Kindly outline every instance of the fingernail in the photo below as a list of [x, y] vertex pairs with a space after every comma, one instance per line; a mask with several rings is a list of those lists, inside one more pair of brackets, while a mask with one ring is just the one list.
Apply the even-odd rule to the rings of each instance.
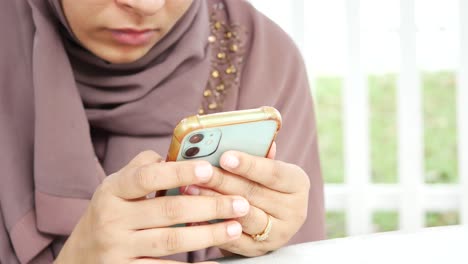
[[228, 235], [232, 237], [236, 237], [240, 235], [242, 232], [242, 228], [240, 224], [236, 222], [233, 222], [227, 226], [227, 231]]
[[185, 194], [192, 195], [199, 195], [200, 193], [200, 189], [198, 187], [194, 186], [190, 185], [192, 186], [188, 186], [185, 191]]
[[239, 159], [235, 156], [231, 154], [229, 154], [224, 157], [223, 164], [224, 166], [229, 168], [234, 169], [238, 167], [240, 162], [239, 163]]
[[199, 178], [200, 181], [205, 182], [209, 181], [213, 173], [212, 165], [204, 163], [199, 163], [201, 164], [197, 164], [195, 168], [195, 174], [197, 178]]
[[233, 202], [233, 208], [236, 213], [244, 215], [245, 214], [249, 211], [250, 206], [248, 202], [246, 200], [242, 199], [235, 199]]

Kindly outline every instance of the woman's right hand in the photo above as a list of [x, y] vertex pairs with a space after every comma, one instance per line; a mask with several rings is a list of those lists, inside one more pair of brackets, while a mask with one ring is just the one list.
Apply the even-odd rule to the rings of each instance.
[[206, 248], [223, 244], [239, 238], [242, 233], [241, 225], [234, 220], [207, 225], [184, 227], [170, 227], [176, 224], [201, 222], [216, 219], [229, 219], [241, 217], [247, 214], [250, 206], [244, 198], [237, 196], [168, 196], [146, 199], [147, 195], [155, 191], [164, 190], [207, 182], [212, 177], [213, 169], [210, 164], [204, 161], [174, 162], [161, 162], [161, 157], [153, 151], [147, 151], [140, 154], [121, 170], [107, 177], [97, 189], [86, 211], [65, 244], [55, 263], [136, 263], [174, 263], [158, 259], [159, 257]]

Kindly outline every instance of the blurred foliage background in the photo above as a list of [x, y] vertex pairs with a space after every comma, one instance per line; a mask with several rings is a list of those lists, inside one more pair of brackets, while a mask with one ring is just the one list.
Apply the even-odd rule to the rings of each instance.
[[[456, 80], [454, 72], [444, 71], [438, 72], [425, 72], [421, 73], [423, 101], [425, 182], [429, 184], [454, 184], [458, 183], [457, 160], [456, 115]], [[398, 184], [398, 146], [396, 93], [397, 75], [393, 74], [368, 75], [370, 118], [371, 155], [372, 183]], [[316, 77], [315, 103], [317, 111], [318, 129], [321, 159], [324, 178], [326, 183], [344, 183], [342, 99], [343, 78], [335, 76]], [[397, 211], [376, 211], [373, 215], [374, 232], [378, 232], [398, 230], [399, 226], [398, 220], [399, 216]], [[346, 236], [345, 223], [346, 216], [345, 212], [327, 212], [327, 232], [329, 237], [333, 238]], [[426, 212], [426, 226], [436, 226], [458, 224], [458, 212], [446, 211], [448, 212]]]

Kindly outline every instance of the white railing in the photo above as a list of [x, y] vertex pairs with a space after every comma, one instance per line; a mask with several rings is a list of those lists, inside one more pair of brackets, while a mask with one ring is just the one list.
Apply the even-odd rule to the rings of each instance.
[[461, 223], [468, 224], [468, 47], [468, 1], [464, 0], [459, 0], [460, 34], [460, 64], [458, 80], [457, 105], [458, 139], [459, 152], [458, 150], [459, 162], [460, 186], [462, 190], [460, 194], [460, 207], [461, 211], [460, 215]]
[[[371, 222], [369, 217], [370, 213], [368, 202], [369, 201], [366, 196], [370, 188], [369, 181], [370, 183], [369, 126], [369, 111], [367, 86], [365, 80], [365, 76], [362, 69], [361, 59], [360, 30], [360, 11], [359, 0], [350, 0], [346, 2], [347, 17], [346, 21], [347, 29], [347, 68], [345, 77], [343, 97], [344, 141], [345, 180], [347, 185], [352, 192], [347, 193], [346, 205], [347, 224], [346, 228], [349, 235], [370, 232]], [[357, 155], [357, 153], [364, 153], [364, 155]]]
[[424, 225], [421, 200], [423, 199], [421, 192], [423, 188], [423, 131], [421, 95], [421, 88], [416, 55], [416, 33], [415, 10], [415, 0], [401, 0], [400, 23], [400, 36], [401, 62], [398, 86], [398, 109], [399, 145], [398, 161], [399, 167], [399, 178], [402, 190], [401, 211], [401, 227], [406, 230], [413, 230]]
[[[400, 67], [397, 94], [398, 150], [398, 184], [372, 184], [370, 178], [370, 153], [368, 88], [365, 81], [366, 75], [362, 66], [362, 55], [360, 15], [360, 0], [344, 0], [346, 19], [345, 24], [347, 35], [346, 41], [345, 76], [343, 95], [345, 184], [325, 184], [326, 210], [346, 211], [346, 227], [348, 236], [372, 232], [372, 212], [376, 210], [393, 210], [399, 212], [399, 223], [400, 229], [411, 231], [424, 227], [424, 215], [426, 211], [459, 211], [460, 224], [468, 224], [468, 0], [459, 0], [459, 22], [460, 44], [457, 90], [458, 171], [459, 183], [450, 185], [424, 184], [423, 124], [421, 83], [417, 59], [415, 8], [415, 0], [400, 0]], [[276, 3], [281, 9], [295, 12], [286, 29], [299, 44], [308, 61], [309, 48], [304, 40], [309, 33], [304, 23], [304, 16], [308, 11], [304, 9], [305, 0], [283, 1], [251, 0], [255, 4], [262, 2], [259, 8], [267, 2], [270, 7]]]

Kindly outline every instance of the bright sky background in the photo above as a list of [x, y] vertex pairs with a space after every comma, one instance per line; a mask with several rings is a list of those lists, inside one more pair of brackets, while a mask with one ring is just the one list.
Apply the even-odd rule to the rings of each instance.
[[[309, 68], [314, 71], [314, 75], [329, 74], [341, 74], [345, 71], [346, 46], [346, 15], [345, 4], [347, 0], [305, 0], [303, 12], [296, 7], [298, 0], [250, 0], [256, 7], [276, 22], [293, 37], [301, 48]], [[417, 32], [417, 54], [419, 69], [424, 70], [454, 70], [458, 64], [459, 36], [459, 17], [458, 0], [415, 0], [415, 11]], [[361, 0], [361, 10], [360, 8], [362, 62], [366, 72], [371, 73], [397, 72], [400, 64], [400, 41], [399, 36], [400, 12], [400, 0]], [[295, 18], [302, 15], [304, 19], [304, 26], [295, 26]]]

